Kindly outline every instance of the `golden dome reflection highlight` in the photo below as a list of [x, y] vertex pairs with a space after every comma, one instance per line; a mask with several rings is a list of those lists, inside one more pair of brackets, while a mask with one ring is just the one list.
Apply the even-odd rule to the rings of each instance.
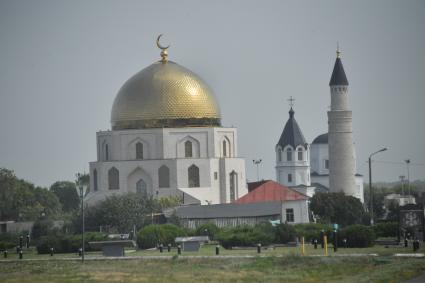
[[[211, 90], [203, 80], [193, 72], [174, 62], [167, 60], [161, 60], [138, 72], [125, 83], [119, 91], [114, 101], [111, 113], [112, 130], [150, 128], [181, 127], [221, 126], [221, 121], [220, 109]], [[166, 50], [162, 49], [161, 57]]]

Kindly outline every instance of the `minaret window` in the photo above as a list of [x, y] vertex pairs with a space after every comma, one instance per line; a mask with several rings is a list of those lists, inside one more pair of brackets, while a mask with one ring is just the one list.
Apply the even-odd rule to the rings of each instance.
[[303, 160], [303, 152], [302, 148], [299, 148], [297, 152], [298, 154], [298, 160], [301, 161]]
[[226, 140], [223, 140], [222, 144], [223, 150], [223, 157], [227, 157], [227, 145]]
[[233, 170], [230, 174], [230, 201], [233, 202], [235, 200], [237, 188], [237, 176], [238, 176], [236, 172], [234, 171]]
[[112, 167], [108, 172], [108, 176], [109, 190], [119, 190], [119, 170], [114, 167]]
[[158, 175], [159, 181], [158, 179], [159, 184], [159, 188], [169, 188], [170, 186], [170, 171], [168, 167], [164, 165], [160, 167], [158, 171]]
[[292, 181], [292, 174], [288, 174], [288, 183], [291, 183]]
[[287, 157], [287, 161], [292, 161], [292, 151], [289, 147], [286, 152]]
[[324, 160], [324, 165], [325, 169], [329, 169], [329, 160], [327, 159]]
[[192, 143], [191, 141], [187, 141], [184, 143], [185, 149], [185, 157], [191, 157], [193, 156], [192, 147]]
[[94, 191], [97, 191], [98, 189], [98, 184], [97, 171], [98, 170], [94, 169], [93, 174], [93, 179]]
[[143, 144], [141, 142], [137, 142], [136, 145], [136, 159], [143, 159]]
[[282, 160], [282, 151], [279, 147], [278, 151], [277, 156], [278, 154], [278, 162], [281, 162]]
[[191, 165], [188, 169], [188, 187], [200, 187], [200, 183], [199, 168], [195, 165]]

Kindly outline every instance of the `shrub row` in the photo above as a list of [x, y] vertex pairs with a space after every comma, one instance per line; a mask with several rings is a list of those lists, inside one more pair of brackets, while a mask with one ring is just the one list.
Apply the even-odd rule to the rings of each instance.
[[185, 236], [188, 234], [184, 229], [172, 224], [163, 224], [161, 225], [149, 225], [145, 227], [138, 232], [137, 243], [140, 248], [145, 249], [149, 248], [153, 248], [161, 244], [166, 245], [170, 244], [175, 245], [175, 237]]
[[[39, 254], [45, 254], [50, 253], [50, 249], [54, 248], [55, 253], [64, 253], [77, 252], [81, 246], [81, 241], [82, 239], [81, 234], [73, 235], [72, 236], [60, 234], [51, 234], [46, 236], [42, 236], [37, 242], [36, 248]], [[85, 235], [85, 251], [95, 251], [88, 243], [92, 241], [101, 241], [107, 239], [107, 235], [102, 233], [96, 232], [86, 232]]]

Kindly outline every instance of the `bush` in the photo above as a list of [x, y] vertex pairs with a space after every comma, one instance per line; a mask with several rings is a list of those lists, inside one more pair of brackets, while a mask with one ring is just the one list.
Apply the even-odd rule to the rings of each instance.
[[294, 227], [296, 231], [296, 234], [298, 238], [304, 237], [306, 242], [310, 242], [315, 239], [316, 239], [320, 242], [321, 241], [320, 236], [321, 231], [324, 231], [327, 236], [331, 235], [331, 226], [317, 223], [307, 223], [303, 224], [295, 224]]
[[216, 237], [220, 230], [214, 223], [207, 223], [200, 226], [196, 229], [196, 235], [209, 236], [210, 241], [211, 240], [215, 240]]
[[[55, 253], [66, 253], [77, 252], [81, 245], [81, 241], [82, 237], [81, 234], [73, 235], [54, 234], [50, 234], [40, 238], [36, 247], [39, 254], [43, 254], [50, 253], [50, 248], [54, 248]], [[85, 234], [85, 251], [94, 251], [100, 249], [93, 249], [89, 244], [89, 242], [107, 240], [107, 235], [102, 233], [96, 232], [89, 232]]]
[[267, 245], [273, 242], [275, 237], [275, 233], [273, 227], [269, 224], [262, 224], [264, 225], [253, 226], [240, 226], [233, 228], [223, 229], [218, 235], [217, 239], [223, 247], [227, 249], [236, 246], [254, 246], [260, 243], [263, 245]]
[[1, 251], [13, 248], [17, 246], [14, 242], [4, 241], [0, 241], [0, 251]]
[[338, 234], [340, 244], [345, 237], [347, 240], [347, 246], [353, 248], [357, 248], [370, 247], [374, 245], [374, 240], [376, 239], [375, 234], [373, 228], [367, 226], [361, 225], [351, 225], [341, 230]]
[[386, 223], [379, 223], [374, 226], [373, 227], [376, 237], [397, 237], [398, 233], [399, 226], [397, 222], [388, 222]]
[[47, 236], [49, 232], [53, 229], [54, 225], [53, 221], [48, 219], [42, 219], [44, 220], [39, 220], [35, 221], [34, 225], [33, 225], [31, 237], [33, 239], [37, 239], [43, 236]]
[[181, 236], [186, 236], [186, 231], [178, 226], [171, 224], [162, 224], [160, 225], [149, 225], [145, 227], [138, 232], [137, 243], [140, 248], [144, 249], [151, 248], [155, 247], [160, 244], [166, 245], [170, 244], [175, 245], [175, 238]]
[[295, 227], [289, 224], [280, 224], [276, 226], [275, 227], [275, 239], [277, 243], [281, 243], [284, 244], [296, 240], [297, 233]]

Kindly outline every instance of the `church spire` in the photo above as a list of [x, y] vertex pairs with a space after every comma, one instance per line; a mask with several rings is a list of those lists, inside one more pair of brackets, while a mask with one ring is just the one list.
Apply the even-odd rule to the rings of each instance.
[[339, 85], [343, 85], [347, 86], [348, 85], [348, 81], [342, 64], [341, 57], [341, 52], [339, 48], [339, 43], [337, 46], [337, 50], [336, 52], [337, 56], [332, 74], [329, 85], [332, 86]]

